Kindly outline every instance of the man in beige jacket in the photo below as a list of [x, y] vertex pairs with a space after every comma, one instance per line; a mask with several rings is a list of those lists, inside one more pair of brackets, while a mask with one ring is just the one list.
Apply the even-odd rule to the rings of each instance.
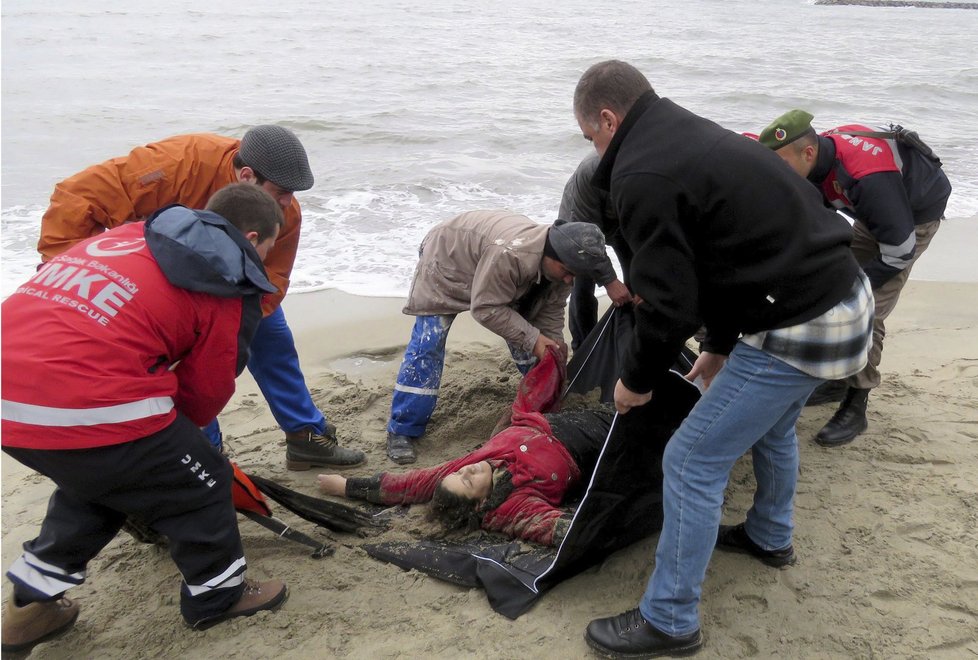
[[567, 354], [563, 337], [564, 310], [575, 274], [603, 281], [608, 271], [614, 272], [606, 251], [603, 235], [598, 227], [589, 223], [569, 223], [559, 220], [552, 225], [541, 225], [522, 215], [496, 210], [467, 212], [435, 226], [424, 239], [419, 250], [420, 257], [404, 313], [418, 317], [395, 384], [387, 438], [387, 454], [395, 463], [406, 464], [416, 461], [415, 441], [423, 434], [436, 405], [444, 361], [447, 333], [456, 315], [467, 310], [482, 325], [506, 340], [519, 370], [524, 374], [553, 344]]

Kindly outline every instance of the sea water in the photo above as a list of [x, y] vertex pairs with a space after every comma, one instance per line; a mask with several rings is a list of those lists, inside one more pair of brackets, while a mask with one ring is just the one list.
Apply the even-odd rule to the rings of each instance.
[[564, 182], [591, 148], [582, 138], [572, 113], [572, 93], [579, 76], [592, 63], [612, 57], [629, 61], [645, 73], [658, 93], [733, 130], [756, 132], [784, 111], [798, 106], [813, 112], [818, 130], [854, 121], [881, 125], [892, 121], [917, 130], [942, 158], [954, 188], [948, 211], [949, 222], [978, 226], [978, 153], [978, 70], [972, 45], [978, 30], [978, 10], [818, 6], [807, 0], [617, 0], [453, 0], [286, 3], [174, 0], [156, 2], [3, 0], [2, 17], [2, 294], [6, 296], [34, 270], [39, 223], [55, 183], [91, 164], [127, 153], [133, 146], [181, 133], [205, 131], [239, 137], [252, 125], [277, 122], [295, 131], [306, 146], [317, 183], [299, 195], [304, 221], [291, 292], [333, 287], [364, 295], [404, 295], [407, 290], [422, 236], [434, 224], [466, 210], [504, 207], [545, 223], [555, 219]]

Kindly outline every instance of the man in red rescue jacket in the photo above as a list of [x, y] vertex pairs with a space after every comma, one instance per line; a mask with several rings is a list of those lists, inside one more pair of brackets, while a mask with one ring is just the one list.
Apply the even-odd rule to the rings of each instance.
[[842, 400], [841, 406], [817, 435], [816, 442], [824, 446], [837, 446], [850, 442], [867, 428], [866, 410], [870, 390], [879, 385], [881, 378], [878, 369], [881, 359], [886, 319], [895, 307], [913, 265], [926, 249], [939, 227], [952, 188], [937, 157], [913, 134], [878, 128], [857, 124], [844, 125], [817, 135], [811, 124], [814, 115], [798, 109], [785, 113], [761, 132], [759, 141], [773, 150], [797, 172], [819, 188], [826, 203], [854, 217], [852, 251], [870, 280], [875, 301], [873, 340], [866, 367], [859, 373], [842, 381], [829, 381], [815, 391], [806, 405]]
[[197, 628], [278, 606], [288, 594], [281, 580], [245, 581], [245, 563], [231, 496], [232, 467], [200, 430], [230, 400], [235, 379], [247, 363], [249, 343], [261, 318], [260, 296], [276, 292], [262, 264], [284, 222], [281, 207], [258, 186], [237, 182], [215, 193], [204, 212], [176, 205], [163, 208], [144, 222], [130, 223], [93, 237], [51, 260], [2, 304], [2, 449], [13, 458], [54, 480], [56, 486], [38, 536], [24, 544], [24, 552], [6, 572], [14, 587], [2, 615], [3, 652], [23, 651], [70, 628], [78, 616], [79, 606], [63, 597], [66, 590], [85, 581], [87, 563], [115, 536], [129, 515], [169, 538], [171, 554], [182, 575], [181, 611], [187, 622]]

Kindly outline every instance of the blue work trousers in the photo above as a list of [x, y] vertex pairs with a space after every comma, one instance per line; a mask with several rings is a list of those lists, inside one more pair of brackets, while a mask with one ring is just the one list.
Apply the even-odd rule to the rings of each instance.
[[[247, 366], [263, 395], [278, 425], [286, 432], [295, 432], [309, 427], [321, 435], [325, 430], [326, 418], [312, 400], [301, 370], [293, 336], [280, 306], [275, 311], [262, 319], [250, 346], [250, 358]], [[221, 448], [221, 433], [217, 418], [205, 427], [204, 431], [212, 445]]]
[[[448, 332], [456, 315], [432, 315], [428, 316], [417, 316], [410, 341], [406, 349], [399, 371], [393, 393], [391, 415], [388, 426], [388, 432], [416, 438], [423, 434], [436, 406], [444, 364]], [[508, 344], [519, 371], [525, 375], [536, 361], [534, 357], [513, 344]]]

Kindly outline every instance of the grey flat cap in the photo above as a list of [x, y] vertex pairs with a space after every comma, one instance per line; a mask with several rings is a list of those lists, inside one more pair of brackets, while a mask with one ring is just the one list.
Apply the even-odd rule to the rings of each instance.
[[559, 261], [574, 274], [590, 278], [602, 285], [614, 279], [614, 271], [606, 251], [604, 235], [596, 225], [589, 222], [569, 222], [558, 218], [550, 229], [548, 239]]
[[314, 178], [310, 168], [305, 150], [296, 135], [284, 127], [273, 125], [261, 125], [252, 128], [242, 137], [239, 152], [242, 162], [279, 187], [291, 191], [302, 191], [310, 189], [314, 183]]

